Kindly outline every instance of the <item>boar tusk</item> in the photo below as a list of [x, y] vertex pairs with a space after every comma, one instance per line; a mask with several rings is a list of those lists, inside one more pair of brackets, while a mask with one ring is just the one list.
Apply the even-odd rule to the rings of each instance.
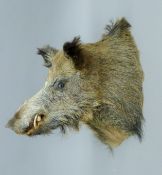
[[37, 122], [40, 122], [42, 118], [41, 117], [39, 114], [37, 117]]
[[38, 122], [40, 122], [42, 118], [40, 118], [42, 117], [38, 114], [37, 113], [34, 119], [34, 128], [36, 129], [38, 125]]
[[36, 128], [37, 124], [37, 118], [38, 114], [37, 113], [34, 119], [34, 128]]

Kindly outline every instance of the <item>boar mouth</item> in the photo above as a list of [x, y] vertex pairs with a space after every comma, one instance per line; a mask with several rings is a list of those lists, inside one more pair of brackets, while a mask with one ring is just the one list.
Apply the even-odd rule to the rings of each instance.
[[37, 129], [38, 131], [38, 129], [42, 124], [45, 117], [45, 115], [43, 114], [35, 114], [32, 120], [27, 128], [25, 128], [24, 133], [25, 134], [29, 136], [32, 136]]
[[[43, 112], [35, 113], [30, 117], [30, 121], [26, 122], [25, 120], [21, 120], [24, 118], [19, 116], [22, 115], [20, 112], [17, 112], [14, 117], [10, 120], [6, 126], [7, 127], [11, 128], [12, 130], [18, 134], [23, 135], [32, 136], [41, 135], [50, 134], [52, 130], [59, 128], [62, 133], [65, 134], [66, 130], [67, 127], [71, 127], [76, 130], [80, 129], [79, 128], [79, 116], [77, 115], [64, 115], [61, 117], [56, 116], [58, 115], [51, 117], [50, 118], [46, 112], [46, 114]], [[18, 125], [20, 126], [22, 127], [18, 127]], [[48, 119], [51, 118], [53, 119]]]

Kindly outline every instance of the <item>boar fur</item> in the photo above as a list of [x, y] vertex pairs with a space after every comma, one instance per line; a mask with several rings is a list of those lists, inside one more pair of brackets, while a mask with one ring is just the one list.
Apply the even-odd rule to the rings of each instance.
[[[122, 141], [132, 135], [137, 135], [140, 140], [142, 137], [142, 126], [144, 118], [142, 113], [143, 99], [142, 82], [143, 84], [143, 73], [139, 58], [139, 53], [130, 31], [130, 25], [124, 17], [114, 23], [106, 26], [106, 31], [101, 40], [100, 40], [95, 43], [88, 43], [84, 44], [81, 42], [79, 37], [75, 37], [72, 41], [64, 43], [62, 50], [58, 50], [52, 47], [48, 46], [38, 49], [38, 54], [42, 56], [44, 60], [44, 64], [49, 70], [48, 76], [44, 86], [39, 92], [24, 103], [17, 111], [12, 119], [8, 121], [8, 126], [18, 134], [24, 134], [31, 136], [50, 133], [53, 129], [60, 128], [64, 133], [67, 127], [73, 128], [78, 130], [81, 123], [85, 124], [91, 128], [99, 139], [105, 144], [112, 148], [122, 143]], [[36, 115], [40, 116], [39, 120], [35, 128], [33, 124]]]

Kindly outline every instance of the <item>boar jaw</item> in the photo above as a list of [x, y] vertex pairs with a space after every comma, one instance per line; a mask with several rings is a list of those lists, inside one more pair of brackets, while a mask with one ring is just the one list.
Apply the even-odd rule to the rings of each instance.
[[[46, 113], [45, 108], [42, 104], [42, 103], [45, 99], [46, 98], [42, 98], [44, 93], [44, 90], [42, 89], [35, 95], [30, 99], [26, 101], [25, 102], [18, 110], [15, 114], [13, 118], [8, 122], [7, 127], [11, 128], [14, 131], [18, 134], [32, 135], [36, 132], [37, 133], [43, 122], [46, 116]], [[41, 100], [38, 100], [39, 99]]]

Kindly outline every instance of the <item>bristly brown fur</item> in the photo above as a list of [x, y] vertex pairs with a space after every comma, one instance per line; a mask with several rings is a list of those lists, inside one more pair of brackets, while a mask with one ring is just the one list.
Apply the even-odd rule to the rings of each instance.
[[106, 32], [103, 36], [103, 38], [107, 36], [110, 36], [117, 35], [121, 32], [125, 30], [130, 28], [131, 26], [124, 17], [123, 19], [122, 17], [122, 19], [115, 22], [115, 24], [112, 20], [110, 25], [106, 25], [105, 29], [106, 31]]
[[53, 56], [59, 51], [56, 49], [51, 47], [51, 46], [48, 45], [42, 48], [38, 48], [37, 50], [37, 54], [42, 56], [44, 60], [44, 66], [49, 68], [50, 67], [52, 66], [51, 59], [52, 54]]
[[[24, 104], [21, 107], [14, 117], [9, 123], [9, 125], [16, 133], [25, 134], [32, 136], [40, 134], [49, 134], [53, 129], [60, 128], [63, 133], [66, 131], [66, 127], [77, 129], [78, 131], [80, 123], [84, 123], [89, 126], [100, 140], [111, 148], [112, 148], [120, 144], [131, 135], [136, 135], [141, 140], [143, 132], [142, 131], [142, 127], [144, 119], [142, 111], [143, 103], [143, 91], [142, 86], [144, 77], [139, 57], [139, 52], [129, 29], [131, 25], [123, 18], [115, 23], [106, 26], [106, 31], [107, 31], [102, 39], [94, 43], [84, 44], [80, 42], [80, 38], [76, 37], [70, 42], [66, 42], [63, 47], [63, 49], [56, 54], [56, 50], [50, 47], [49, 46], [38, 50], [38, 54], [42, 55], [45, 61], [46, 66], [50, 67], [45, 85], [42, 89]], [[35, 114], [44, 115], [37, 128], [33, 127], [33, 121], [38, 121], [33, 118]]]

